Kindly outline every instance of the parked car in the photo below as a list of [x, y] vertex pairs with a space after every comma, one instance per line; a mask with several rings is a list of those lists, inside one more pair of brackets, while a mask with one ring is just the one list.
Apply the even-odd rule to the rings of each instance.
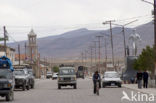
[[12, 64], [8, 63], [8, 61], [9, 59], [7, 58], [8, 60], [3, 60], [2, 61], [0, 57], [0, 95], [1, 97], [5, 97], [6, 99], [6, 101], [10, 101], [14, 100], [14, 87], [15, 83], [13, 69], [14, 68], [10, 69], [11, 66], [12, 68]]
[[28, 69], [29, 79], [29, 84], [32, 89], [34, 88], [35, 84], [35, 79], [33, 69], [28, 68], [27, 71]]
[[75, 68], [73, 67], [61, 67], [60, 69], [59, 67], [58, 80], [58, 89], [61, 89], [61, 86], [69, 86], [67, 85], [72, 86], [73, 86], [75, 90], [77, 87], [77, 81], [76, 77]]
[[58, 73], [53, 73], [52, 77], [53, 81], [55, 79], [57, 79], [58, 75]]
[[116, 86], [121, 87], [122, 85], [122, 81], [119, 75], [116, 71], [107, 71], [106, 73], [105, 71], [102, 81], [102, 85], [103, 87], [110, 86]]
[[25, 89], [29, 90], [30, 88], [29, 79], [29, 75], [27, 69], [15, 69], [14, 74], [15, 72], [15, 88], [22, 88], [23, 91], [25, 91]]
[[52, 78], [52, 73], [53, 72], [49, 71], [46, 73], [46, 77], [47, 79]]

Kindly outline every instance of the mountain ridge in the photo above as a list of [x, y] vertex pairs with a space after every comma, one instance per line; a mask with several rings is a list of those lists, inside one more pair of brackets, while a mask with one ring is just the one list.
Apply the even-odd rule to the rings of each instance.
[[[81, 52], [85, 50], [86, 48], [89, 52], [88, 46], [89, 47], [91, 43], [93, 45], [92, 41], [95, 41], [95, 36], [103, 34], [103, 32], [109, 34], [110, 30], [89, 30], [85, 28], [82, 28], [78, 29], [63, 33], [59, 35], [40, 38], [37, 39], [39, 54], [40, 52], [41, 56], [49, 56], [57, 58], [76, 58], [80, 57]], [[141, 52], [142, 48], [143, 48], [147, 45], [148, 45], [152, 46], [154, 41], [154, 34], [153, 25], [151, 21], [150, 23], [149, 23], [142, 25], [139, 26], [135, 28], [137, 33], [140, 34], [142, 41], [140, 45], [139, 43], [139, 53]], [[120, 27], [115, 27], [114, 29], [113, 27], [113, 32], [114, 50], [116, 57], [120, 57], [124, 55], [123, 42], [122, 28]], [[132, 29], [134, 28], [125, 28], [126, 44], [129, 45], [131, 50], [131, 42], [128, 38], [131, 33], [132, 35]], [[111, 53], [110, 36], [107, 36], [107, 43], [108, 57], [111, 58]], [[102, 51], [101, 49], [102, 55], [102, 59], [104, 56], [104, 42], [103, 39], [101, 44], [102, 46]], [[21, 41], [20, 43], [22, 46], [21, 50], [24, 52], [24, 43], [27, 41]], [[11, 43], [10, 46], [14, 48], [17, 48], [17, 43]], [[88, 52], [88, 56], [89, 58], [89, 54]]]

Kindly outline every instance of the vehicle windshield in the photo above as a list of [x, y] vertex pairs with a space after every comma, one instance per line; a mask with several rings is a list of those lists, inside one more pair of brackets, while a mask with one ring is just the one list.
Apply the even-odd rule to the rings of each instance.
[[11, 79], [13, 76], [12, 72], [10, 70], [6, 69], [0, 69], [0, 79]]
[[33, 72], [32, 71], [28, 71], [28, 74], [33, 75]]
[[23, 70], [18, 70], [14, 71], [15, 75], [24, 75], [25, 74]]
[[109, 78], [118, 78], [119, 77], [118, 73], [106, 73], [104, 76], [104, 77]]
[[55, 74], [55, 76], [59, 74], [57, 73], [53, 73], [54, 76]]
[[33, 75], [33, 70], [29, 70], [28, 68], [28, 74]]
[[82, 66], [81, 65], [78, 69], [78, 71], [83, 71], [84, 70]]
[[47, 72], [47, 74], [52, 74], [52, 72]]
[[73, 69], [62, 69], [59, 71], [59, 75], [75, 75], [75, 70]]

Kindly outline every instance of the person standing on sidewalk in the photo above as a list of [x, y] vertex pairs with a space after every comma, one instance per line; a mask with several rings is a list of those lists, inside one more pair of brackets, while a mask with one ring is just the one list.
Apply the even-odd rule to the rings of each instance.
[[148, 87], [148, 78], [149, 76], [147, 71], [144, 71], [143, 74], [143, 87], [146, 88]]
[[137, 78], [138, 88], [141, 89], [142, 87], [142, 81], [143, 75], [141, 71], [140, 70], [137, 74]]

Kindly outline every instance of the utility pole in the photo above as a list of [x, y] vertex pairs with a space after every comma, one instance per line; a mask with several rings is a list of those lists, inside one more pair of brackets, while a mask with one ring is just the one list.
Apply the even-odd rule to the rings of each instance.
[[105, 68], [107, 71], [107, 40], [105, 35], [104, 40], [105, 44], [104, 42], [105, 46], [105, 60], [106, 68]]
[[26, 50], [27, 52], [27, 46], [26, 48], [27, 45], [25, 41], [25, 62], [27, 58]]
[[114, 54], [113, 41], [112, 28], [112, 22], [115, 22], [113, 20], [107, 21], [102, 24], [110, 24], [110, 30], [111, 38], [111, 42], [112, 54], [112, 58], [113, 68], [114, 66]]
[[91, 63], [91, 67], [92, 69], [92, 65], [93, 61], [92, 63], [93, 55], [93, 47], [91, 45], [90, 48], [91, 52], [90, 50], [91, 55], [90, 53]]
[[7, 58], [7, 44], [6, 46], [7, 34], [6, 27], [5, 26], [3, 27], [4, 33], [4, 50]]
[[126, 42], [125, 38], [126, 40], [125, 33], [125, 29], [123, 25], [122, 29], [124, 41], [124, 57], [126, 58], [127, 55], [126, 50]]
[[18, 44], [18, 49], [19, 61], [19, 66], [20, 64], [21, 59], [20, 56], [20, 44]]
[[98, 46], [99, 50], [99, 61], [98, 66], [98, 70], [101, 74], [101, 67], [100, 69], [101, 59], [101, 38], [104, 37], [100, 35], [95, 37], [99, 38], [98, 39], [99, 47]]
[[47, 71], [46, 68], [47, 70], [46, 65], [46, 57], [44, 57], [44, 75], [46, 78]]
[[96, 42], [98, 41], [93, 41], [95, 48], [94, 46], [95, 50], [95, 63], [96, 65], [97, 54], [96, 50], [97, 46], [96, 48]]
[[51, 58], [50, 62], [51, 60], [51, 72], [52, 70], [53, 62], [53, 58], [51, 56], [50, 60]]
[[87, 66], [87, 50], [85, 50], [84, 57], [85, 62], [84, 60], [85, 63], [85, 66]]
[[84, 66], [84, 53], [82, 51], [81, 56], [82, 66]]
[[38, 73], [38, 77], [39, 79], [41, 75], [40, 66], [40, 52], [37, 56], [37, 67]]

